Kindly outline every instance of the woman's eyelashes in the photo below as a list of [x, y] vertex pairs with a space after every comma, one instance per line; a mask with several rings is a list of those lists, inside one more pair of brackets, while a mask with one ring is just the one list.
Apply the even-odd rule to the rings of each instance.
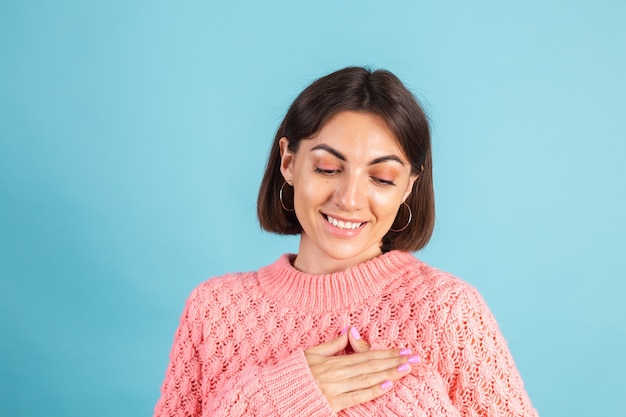
[[380, 178], [372, 177], [372, 179], [381, 185], [386, 186], [394, 186], [396, 185], [393, 181]]
[[[329, 168], [315, 167], [314, 172], [321, 175], [326, 176], [332, 176], [341, 173], [341, 169], [333, 169]], [[394, 186], [396, 185], [394, 181], [389, 179], [382, 178], [377, 176], [370, 176], [371, 180], [376, 184], [380, 186], [387, 187]]]
[[318, 167], [315, 167], [315, 172], [319, 174], [326, 175], [331, 175], [336, 173], [340, 170], [334, 169], [326, 169]]

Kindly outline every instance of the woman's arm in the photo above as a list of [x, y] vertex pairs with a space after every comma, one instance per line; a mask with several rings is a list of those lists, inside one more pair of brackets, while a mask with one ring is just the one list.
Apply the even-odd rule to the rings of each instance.
[[156, 405], [154, 413], [154, 417], [178, 417], [201, 416], [202, 410], [201, 379], [202, 374], [200, 356], [198, 351], [202, 336], [202, 324], [200, 320], [199, 308], [201, 304], [197, 302], [198, 296], [198, 289], [194, 289], [187, 301], [174, 337], [174, 342], [170, 354], [170, 359], [161, 391], [161, 396]]
[[460, 411], [462, 416], [487, 416], [491, 417], [510, 416], [537, 416], [527, 395], [521, 378], [505, 341], [492, 314], [483, 299], [473, 287], [465, 286], [451, 306], [442, 339], [442, 364], [439, 369], [445, 376], [450, 386], [449, 394], [453, 403]]
[[[160, 399], [155, 408], [154, 417], [250, 416], [308, 416], [331, 417], [335, 415], [314, 381], [302, 351], [295, 351], [278, 363], [272, 364], [248, 364], [231, 377], [213, 378], [216, 387], [204, 387], [202, 381], [212, 379], [203, 374], [203, 369], [221, 369], [219, 363], [228, 361], [218, 355], [213, 357], [202, 357], [203, 331], [205, 314], [201, 291], [196, 288], [187, 300], [174, 341]], [[202, 366], [203, 361], [217, 361], [217, 366]]]
[[368, 415], [386, 416], [455, 417], [537, 417], [536, 413], [524, 389], [523, 384], [506, 344], [490, 311], [477, 291], [464, 283], [452, 287], [450, 292], [445, 291], [443, 299], [449, 302], [447, 311], [436, 324], [440, 334], [435, 362], [416, 365], [410, 375], [398, 381], [389, 394], [373, 401], [347, 410], [346, 415], [360, 417]]
[[[210, 314], [205, 307], [209, 302], [201, 289], [196, 289], [188, 299], [176, 333], [161, 397], [155, 409], [155, 417], [246, 416], [307, 416], [334, 417], [339, 410], [388, 394], [389, 387], [384, 385], [385, 381], [392, 382], [409, 375], [410, 367], [408, 363], [411, 354], [397, 349], [369, 351], [365, 342], [356, 339], [352, 332], [346, 332], [335, 339], [304, 351], [296, 349], [279, 360], [268, 363], [259, 363], [254, 358], [242, 357], [222, 357], [222, 350], [205, 347], [212, 340], [204, 340]], [[245, 362], [233, 373], [223, 372], [234, 360]], [[349, 355], [341, 354], [350, 342], [356, 353]], [[407, 369], [397, 369], [401, 364], [407, 364]]]
[[276, 364], [268, 365], [248, 365], [238, 373], [221, 381], [215, 391], [215, 398], [209, 400], [206, 405], [207, 409], [204, 415], [226, 417], [235, 416], [271, 416], [298, 417], [302, 416], [325, 417], [332, 417], [336, 416], [316, 385], [311, 375], [303, 352], [299, 350], [294, 352]]

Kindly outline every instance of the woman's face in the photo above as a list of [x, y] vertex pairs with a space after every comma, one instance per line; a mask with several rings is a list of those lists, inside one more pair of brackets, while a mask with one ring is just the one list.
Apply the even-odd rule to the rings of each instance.
[[392, 225], [401, 204], [408, 196], [417, 176], [411, 175], [411, 167], [398, 142], [384, 120], [379, 116], [367, 113], [345, 111], [337, 114], [327, 122], [316, 136], [301, 141], [297, 153], [292, 153], [287, 149], [288, 139], [283, 137], [280, 142], [281, 156], [281, 171], [286, 181], [293, 186], [295, 213], [302, 227], [299, 251], [294, 266], [302, 271], [316, 274], [340, 271], [379, 255], [382, 239]]

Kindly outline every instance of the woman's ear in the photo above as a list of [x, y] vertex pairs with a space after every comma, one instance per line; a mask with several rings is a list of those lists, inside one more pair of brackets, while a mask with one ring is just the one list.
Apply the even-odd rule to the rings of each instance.
[[405, 191], [402, 201], [404, 202], [408, 198], [410, 194], [413, 189], [414, 184], [416, 180], [417, 180], [419, 176], [416, 174], [410, 176], [409, 182]]
[[283, 176], [285, 180], [288, 184], [292, 184], [293, 170], [294, 153], [288, 149], [289, 141], [286, 137], [282, 137], [279, 141], [280, 153], [281, 160], [280, 169]]

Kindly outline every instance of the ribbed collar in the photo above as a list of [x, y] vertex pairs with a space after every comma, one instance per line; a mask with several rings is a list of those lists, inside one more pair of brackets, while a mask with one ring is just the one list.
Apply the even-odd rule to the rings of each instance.
[[373, 295], [380, 293], [382, 289], [410, 269], [415, 269], [419, 262], [411, 253], [400, 251], [391, 251], [343, 271], [329, 274], [315, 275], [299, 271], [291, 265], [296, 255], [290, 254], [283, 255], [274, 263], [259, 270], [258, 275], [260, 284], [264, 292], [270, 297], [283, 305], [309, 311], [325, 311], [341, 309], [364, 300]]

